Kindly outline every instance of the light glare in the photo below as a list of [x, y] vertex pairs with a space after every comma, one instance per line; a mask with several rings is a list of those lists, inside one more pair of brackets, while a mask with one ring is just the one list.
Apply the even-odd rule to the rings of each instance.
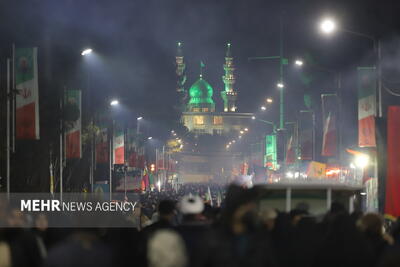
[[92, 53], [93, 50], [90, 48], [86, 49], [84, 49], [81, 53], [82, 56], [88, 55]]
[[336, 25], [334, 21], [333, 20], [328, 18], [329, 19], [324, 19], [320, 25], [320, 28], [323, 33], [328, 34], [332, 33], [336, 29]]

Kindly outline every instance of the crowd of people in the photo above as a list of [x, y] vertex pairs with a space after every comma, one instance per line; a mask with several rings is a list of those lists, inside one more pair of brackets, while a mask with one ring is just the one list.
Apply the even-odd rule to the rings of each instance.
[[400, 266], [400, 221], [387, 225], [380, 214], [355, 212], [349, 214], [341, 203], [333, 202], [330, 210], [321, 219], [309, 213], [307, 203], [301, 203], [289, 213], [276, 210], [268, 206], [260, 205], [257, 188], [246, 189], [231, 184], [227, 189], [215, 184], [191, 184], [172, 189], [145, 193], [140, 196], [140, 206], [137, 210], [140, 219], [137, 221], [127, 218], [126, 228], [49, 228], [45, 217], [39, 214], [32, 219], [31, 227], [22, 227], [26, 221], [0, 201], [0, 218], [5, 220], [9, 227], [0, 229], [0, 267], [33, 266], [57, 267], [62, 266], [127, 266], [160, 267], [198, 267], [243, 266], [247, 267], [270, 266], [288, 267], [297, 266], [323, 267], [336, 266], [389, 267]]

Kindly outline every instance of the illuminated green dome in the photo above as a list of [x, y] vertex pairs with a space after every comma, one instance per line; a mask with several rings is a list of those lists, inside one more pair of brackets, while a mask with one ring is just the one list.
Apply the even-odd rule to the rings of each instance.
[[214, 104], [214, 102], [212, 98], [213, 94], [213, 89], [210, 84], [206, 81], [201, 78], [195, 82], [191, 87], [189, 90], [189, 95], [190, 97], [189, 104]]

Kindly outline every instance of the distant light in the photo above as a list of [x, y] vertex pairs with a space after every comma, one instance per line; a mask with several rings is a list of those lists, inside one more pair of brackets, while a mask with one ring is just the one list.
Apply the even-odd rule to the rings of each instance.
[[301, 156], [300, 157], [299, 155], [298, 160], [301, 160]]
[[182, 43], [180, 42], [178, 42], [178, 46], [181, 46]]
[[265, 106], [261, 106], [261, 110], [265, 111], [266, 109], [266, 107]]
[[137, 120], [142, 120], [144, 118], [142, 117], [138, 117]]
[[174, 133], [173, 132], [173, 136], [176, 136], [178, 134]]
[[243, 129], [246, 131], [248, 131], [248, 128]]
[[267, 98], [266, 101], [268, 103], [273, 103], [273, 99], [271, 98]]
[[284, 84], [280, 82], [281, 83], [277, 83], [277, 87], [280, 88], [284, 88]]
[[119, 105], [119, 101], [117, 100], [112, 100], [110, 103], [111, 106], [115, 106]]
[[357, 157], [356, 155], [355, 161], [355, 165], [360, 168], [364, 168], [368, 165], [369, 161], [369, 159], [368, 155], [358, 155]]
[[252, 116], [252, 120], [255, 120], [257, 118], [254, 116]]
[[364, 195], [362, 196], [366, 195], [366, 192], [361, 192], [360, 195]]
[[233, 144], [231, 143], [233, 142], [229, 142], [229, 145]]
[[232, 140], [232, 143], [235, 143], [236, 141], [237, 140]]
[[239, 137], [240, 138], [242, 138], [241, 134]]
[[291, 172], [287, 172], [286, 175], [287, 178], [293, 178], [294, 176], [295, 175]]
[[90, 48], [86, 48], [88, 49], [84, 49], [81, 53], [82, 56], [85, 56], [91, 54], [93, 50]]
[[355, 169], [356, 167], [354, 163], [350, 163], [350, 168]]
[[174, 133], [176, 131], [172, 130], [171, 129], [171, 133]]
[[298, 59], [295, 61], [295, 65], [298, 66], [302, 66], [303, 65], [303, 61]]
[[148, 140], [151, 140], [152, 139], [151, 135], [149, 138], [148, 136]]
[[320, 27], [321, 31], [326, 34], [329, 34], [335, 31], [336, 29], [336, 24], [333, 19], [327, 18], [321, 22]]

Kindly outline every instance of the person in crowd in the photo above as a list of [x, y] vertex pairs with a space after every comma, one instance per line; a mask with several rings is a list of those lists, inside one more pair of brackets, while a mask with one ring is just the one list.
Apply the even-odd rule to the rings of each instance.
[[173, 231], [169, 229], [159, 229], [151, 236], [147, 244], [147, 261], [149, 267], [186, 267], [188, 262], [185, 244], [183, 240], [180, 235]]
[[188, 257], [189, 262], [189, 266], [194, 266], [199, 260], [200, 251], [204, 248], [204, 242], [203, 244], [204, 237], [208, 229], [208, 225], [205, 223], [205, 219], [203, 215], [204, 207], [204, 203], [202, 199], [197, 195], [190, 195], [192, 194], [184, 196], [179, 202], [178, 205], [178, 209], [182, 217], [181, 222], [175, 229], [183, 239], [186, 246]]
[[161, 200], [159, 204], [158, 205], [158, 220], [150, 225], [144, 228], [143, 230], [146, 234], [154, 232], [160, 229], [171, 228], [173, 227], [174, 219], [176, 215], [176, 207], [175, 209], [176, 204], [175, 201], [166, 199], [165, 200]]
[[341, 208], [339, 212], [331, 211], [324, 240], [318, 248], [316, 253], [316, 257], [313, 266], [318, 267], [322, 266], [327, 267], [338, 267], [336, 266], [347, 267], [359, 266], [368, 267], [374, 267], [374, 262], [373, 251], [366, 238], [359, 232], [348, 214], [343, 212]]
[[377, 263], [381, 257], [383, 253], [389, 246], [394, 244], [394, 240], [391, 236], [384, 232], [383, 223], [383, 218], [379, 214], [373, 213], [368, 213], [361, 217], [361, 218], [357, 223], [358, 228], [362, 232], [369, 242], [374, 252], [375, 258], [374, 262]]

